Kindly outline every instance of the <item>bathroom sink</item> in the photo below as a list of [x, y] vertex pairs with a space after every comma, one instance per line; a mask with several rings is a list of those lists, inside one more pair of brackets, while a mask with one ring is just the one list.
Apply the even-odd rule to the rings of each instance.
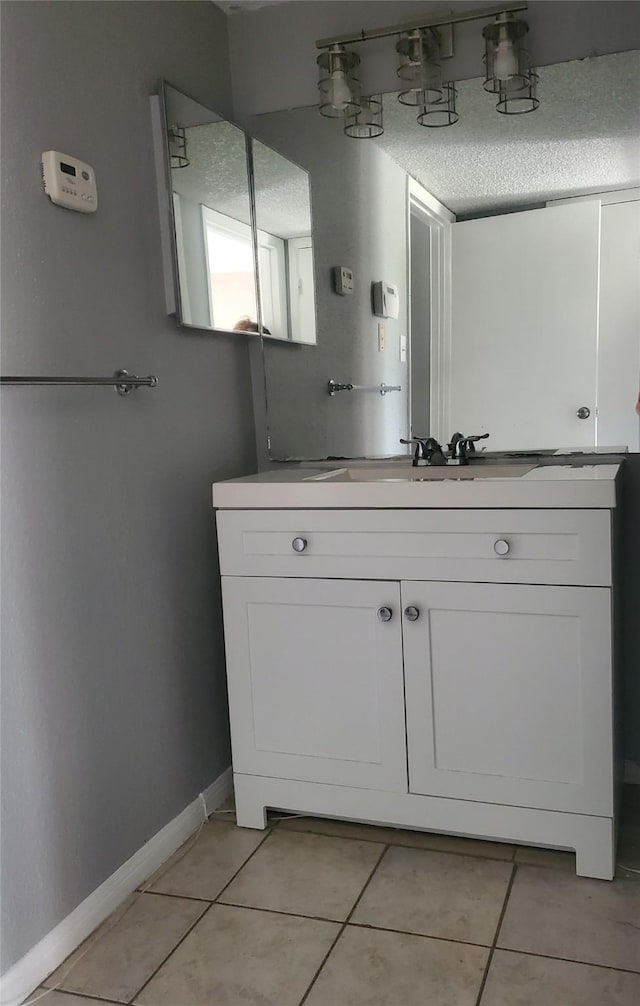
[[489, 464], [462, 466], [454, 465], [450, 466], [416, 467], [409, 465], [401, 467], [396, 463], [366, 467], [345, 467], [306, 477], [304, 481], [326, 481], [331, 480], [365, 482], [395, 482], [456, 480], [510, 479], [522, 477], [532, 470], [537, 465], [525, 464]]

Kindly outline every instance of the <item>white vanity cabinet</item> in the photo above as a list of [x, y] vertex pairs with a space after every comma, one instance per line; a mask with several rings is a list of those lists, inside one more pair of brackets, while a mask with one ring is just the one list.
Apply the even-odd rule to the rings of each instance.
[[611, 512], [606, 509], [290, 509], [230, 509], [217, 512], [235, 787], [239, 825], [264, 828], [266, 807], [503, 840], [576, 849], [578, 873], [610, 879], [614, 862], [614, 787], [611, 598]]

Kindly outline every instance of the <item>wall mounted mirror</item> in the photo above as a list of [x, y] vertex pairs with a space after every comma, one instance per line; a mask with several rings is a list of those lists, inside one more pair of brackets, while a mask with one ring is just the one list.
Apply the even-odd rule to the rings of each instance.
[[[640, 295], [637, 279], [640, 256], [640, 134], [638, 88], [640, 53], [633, 51], [540, 68], [539, 109], [530, 115], [498, 116], [480, 78], [458, 84], [460, 121], [447, 129], [420, 128], [413, 109], [397, 104], [395, 93], [383, 96], [385, 133], [376, 140], [355, 140], [344, 137], [341, 122], [320, 117], [315, 107], [255, 116], [251, 131], [309, 170], [315, 217], [314, 240], [319, 338], [317, 347], [285, 352], [275, 343], [264, 342], [271, 455], [274, 460], [399, 455], [401, 437], [432, 434], [445, 443], [458, 428], [465, 434], [490, 433], [487, 446], [499, 450], [639, 449], [636, 402], [640, 365]], [[378, 318], [372, 313], [371, 284], [382, 280], [399, 287], [400, 307], [398, 318]], [[331, 288], [331, 269], [340, 264], [353, 270], [354, 295], [338, 296]], [[329, 395], [329, 379], [355, 387]], [[401, 390], [381, 395], [381, 383]]]
[[265, 144], [251, 141], [243, 130], [163, 81], [160, 94], [163, 168], [169, 191], [170, 283], [174, 297], [167, 299], [181, 326], [218, 331], [258, 332], [261, 324], [265, 336], [285, 342], [316, 343], [315, 297], [309, 180], [307, 172]]

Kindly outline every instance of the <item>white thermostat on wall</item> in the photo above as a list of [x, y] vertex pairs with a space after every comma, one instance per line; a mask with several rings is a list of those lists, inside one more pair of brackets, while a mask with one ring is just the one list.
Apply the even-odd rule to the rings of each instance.
[[45, 191], [55, 204], [74, 210], [86, 213], [96, 212], [98, 203], [97, 188], [94, 171], [91, 166], [74, 157], [52, 150], [42, 153], [42, 174]]
[[344, 295], [348, 295], [353, 294], [354, 289], [353, 276], [352, 270], [341, 266], [337, 266], [333, 268], [333, 275], [334, 289], [337, 294]]
[[379, 317], [395, 319], [399, 318], [399, 294], [397, 286], [386, 281], [381, 281], [372, 283], [373, 314]]

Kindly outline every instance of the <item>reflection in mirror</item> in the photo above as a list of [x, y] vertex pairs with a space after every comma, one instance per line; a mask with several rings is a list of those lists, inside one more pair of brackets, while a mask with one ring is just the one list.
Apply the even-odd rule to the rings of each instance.
[[177, 314], [182, 325], [219, 330], [257, 330], [256, 274], [251, 227], [251, 216], [245, 135], [242, 130], [166, 83], [163, 88], [166, 131], [170, 162], [179, 294]]
[[252, 153], [255, 209], [257, 233], [260, 300], [263, 333], [274, 338], [309, 344], [316, 344], [315, 294], [309, 177], [306, 171], [263, 143], [252, 140]]
[[[479, 79], [459, 82], [461, 121], [447, 129], [420, 128], [412, 110], [399, 105], [394, 94], [384, 96], [385, 132], [378, 140], [354, 141], [343, 136], [341, 124], [321, 117], [315, 107], [256, 116], [251, 130], [310, 171], [314, 205], [314, 240], [320, 337], [315, 351], [281, 352], [277, 343], [264, 344], [272, 457], [305, 459], [398, 455], [400, 437], [433, 435], [445, 445], [457, 429], [466, 435], [489, 433], [488, 450], [521, 450], [623, 447], [639, 450], [636, 403], [640, 365], [640, 288], [637, 281], [640, 243], [640, 135], [638, 89], [640, 53], [633, 51], [539, 68], [541, 108], [534, 115], [498, 116]], [[377, 318], [372, 311], [371, 285], [381, 280], [399, 287], [399, 317]], [[354, 294], [340, 297], [331, 286], [331, 269], [338, 264], [353, 270]], [[403, 390], [386, 396], [367, 389], [327, 394], [328, 380], [372, 390], [383, 382]], [[408, 211], [408, 178], [419, 197]], [[436, 222], [425, 219], [424, 208], [435, 212]]]

